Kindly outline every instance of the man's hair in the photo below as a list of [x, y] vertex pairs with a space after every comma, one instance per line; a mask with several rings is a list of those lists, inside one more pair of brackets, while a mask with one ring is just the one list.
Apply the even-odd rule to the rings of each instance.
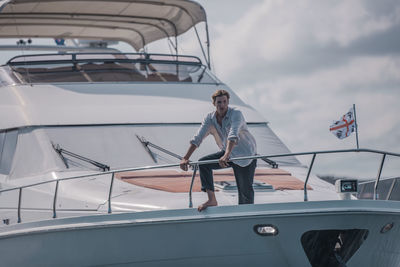
[[214, 105], [215, 104], [216, 98], [222, 96], [227, 96], [227, 100], [228, 99], [230, 98], [230, 94], [225, 90], [217, 90], [212, 96], [212, 100]]

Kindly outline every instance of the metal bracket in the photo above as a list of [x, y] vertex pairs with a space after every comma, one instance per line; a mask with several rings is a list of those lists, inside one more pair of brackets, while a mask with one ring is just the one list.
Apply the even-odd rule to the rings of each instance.
[[279, 167], [277, 163], [274, 161], [267, 158], [261, 158], [263, 161], [270, 165], [273, 169], [277, 169]]
[[67, 168], [69, 168], [65, 157], [63, 154], [76, 158], [76, 159], [84, 161], [89, 163], [103, 170], [104, 171], [108, 171], [110, 170], [110, 166], [107, 165], [93, 160], [74, 153], [67, 150], [61, 148], [58, 144], [56, 145], [52, 143], [53, 147], [55, 150], [62, 158]]

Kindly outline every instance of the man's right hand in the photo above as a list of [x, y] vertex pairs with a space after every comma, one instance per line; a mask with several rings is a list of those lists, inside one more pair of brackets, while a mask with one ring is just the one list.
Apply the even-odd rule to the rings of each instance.
[[183, 158], [180, 163], [180, 168], [185, 171], [189, 170], [188, 169], [189, 161], [190, 160]]

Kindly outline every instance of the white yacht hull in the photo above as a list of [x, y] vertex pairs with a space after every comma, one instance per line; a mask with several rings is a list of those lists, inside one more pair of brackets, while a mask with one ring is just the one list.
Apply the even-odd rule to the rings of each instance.
[[[368, 235], [360, 247], [348, 261], [345, 266], [400, 266], [400, 244], [397, 239], [400, 233], [400, 202], [353, 200], [351, 201], [331, 201], [230, 206], [210, 208], [205, 212], [199, 213], [194, 209], [172, 210], [79, 217], [18, 224], [1, 228], [0, 236], [1, 266], [193, 266], [311, 266], [301, 243], [302, 234], [312, 230], [329, 230], [364, 229], [368, 230]], [[254, 230], [254, 226], [259, 224], [272, 224], [278, 228], [279, 233], [274, 236], [259, 236]], [[381, 233], [382, 226], [393, 222], [393, 228], [385, 233]]]

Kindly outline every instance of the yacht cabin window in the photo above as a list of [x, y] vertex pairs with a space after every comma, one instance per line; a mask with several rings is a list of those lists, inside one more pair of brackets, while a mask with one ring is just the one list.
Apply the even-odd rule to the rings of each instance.
[[211, 83], [216, 84], [218, 82], [196, 56], [176, 56], [157, 54], [137, 54], [115, 53], [80, 53], [78, 54], [49, 54], [18, 56], [13, 58], [7, 63], [21, 83], [47, 83], [70, 82], [158, 82]]

